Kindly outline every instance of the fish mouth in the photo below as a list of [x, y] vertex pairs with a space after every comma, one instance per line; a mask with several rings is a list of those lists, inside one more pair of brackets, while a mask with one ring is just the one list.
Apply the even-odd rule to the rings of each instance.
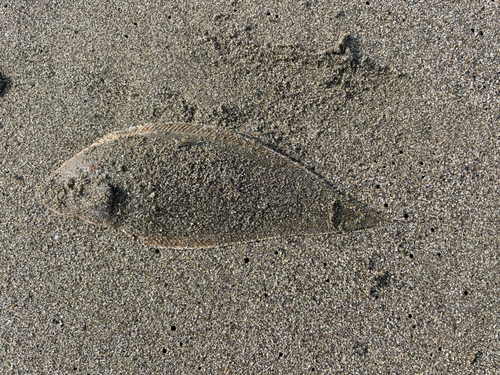
[[64, 182], [57, 176], [52, 176], [38, 189], [41, 202], [51, 211], [63, 216], [73, 217], [95, 225], [115, 227], [113, 218], [114, 218], [116, 192], [114, 187], [107, 181], [106, 176], [103, 176], [103, 182], [99, 184], [94, 184], [76, 179], [70, 178]]
[[52, 175], [44, 181], [41, 185], [37, 186], [37, 199], [47, 208], [51, 211], [59, 215], [66, 216], [73, 216], [68, 207], [66, 207], [65, 200], [66, 195], [67, 197], [67, 192], [62, 181], [58, 180], [55, 175]]
[[72, 215], [68, 207], [67, 209], [64, 201], [74, 194], [74, 190], [76, 182], [83, 179], [92, 174], [98, 174], [99, 171], [91, 168], [100, 163], [96, 161], [82, 160], [83, 150], [65, 162], [54, 171], [50, 175], [37, 189], [39, 198], [48, 208], [57, 213], [63, 215]]

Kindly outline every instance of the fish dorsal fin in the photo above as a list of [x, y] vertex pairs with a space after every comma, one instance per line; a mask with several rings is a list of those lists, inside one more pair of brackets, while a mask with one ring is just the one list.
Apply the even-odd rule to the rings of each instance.
[[181, 123], [167, 123], [165, 124], [147, 124], [131, 127], [127, 129], [114, 132], [105, 136], [90, 146], [93, 147], [124, 137], [139, 135], [143, 135], [159, 133], [183, 133], [207, 136], [213, 136], [222, 132], [222, 130], [214, 127]]
[[233, 133], [232, 131], [210, 126], [179, 123], [173, 123], [159, 124], [154, 123], [134, 126], [127, 129], [116, 131], [106, 135], [96, 142], [85, 148], [63, 164], [58, 170], [60, 170], [69, 164], [73, 163], [77, 160], [90, 149], [118, 139], [133, 136], [144, 136], [151, 134], [171, 133], [196, 135], [208, 137], [216, 137], [224, 140], [231, 141], [237, 144], [245, 144], [249, 142], [260, 152], [266, 155], [278, 155], [284, 158], [284, 156], [264, 146], [251, 137], [247, 135], [239, 133]]
[[192, 134], [204, 136], [210, 136], [221, 135], [226, 138], [229, 138], [233, 140], [238, 140], [239, 137], [227, 131], [213, 127], [180, 123], [168, 123], [164, 124], [146, 124], [138, 126], [134, 126], [127, 129], [116, 131], [106, 135], [94, 143], [84, 149], [65, 162], [58, 170], [59, 170], [78, 159], [90, 149], [98, 146], [124, 137], [163, 133], [179, 133]]
[[188, 134], [209, 137], [217, 137], [238, 143], [250, 142], [262, 152], [275, 152], [255, 142], [255, 140], [250, 137], [240, 133], [234, 133], [231, 131], [215, 127], [201, 125], [197, 125], [181, 123], [167, 123], [165, 124], [145, 124], [118, 131], [108, 134], [79, 153], [80, 154], [89, 149], [120, 138], [132, 136], [138, 136], [152, 134], [169, 133]]

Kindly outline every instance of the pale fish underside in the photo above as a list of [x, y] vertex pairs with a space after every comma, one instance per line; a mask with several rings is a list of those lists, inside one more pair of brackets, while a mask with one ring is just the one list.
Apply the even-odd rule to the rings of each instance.
[[50, 208], [61, 214], [74, 216], [91, 223], [110, 226], [138, 236], [153, 246], [179, 248], [200, 248], [291, 235], [318, 234], [362, 229], [377, 224], [379, 216], [371, 210], [349, 200], [325, 181], [302, 166], [245, 136], [216, 128], [184, 124], [151, 124], [109, 134], [71, 158], [53, 173], [45, 188], [45, 199]]

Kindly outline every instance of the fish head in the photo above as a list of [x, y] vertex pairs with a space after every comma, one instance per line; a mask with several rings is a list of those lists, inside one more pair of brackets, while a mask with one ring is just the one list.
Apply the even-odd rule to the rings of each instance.
[[62, 215], [78, 217], [83, 220], [94, 224], [103, 225], [112, 225], [114, 210], [114, 203], [115, 193], [109, 177], [101, 168], [101, 163], [94, 161], [89, 161], [78, 155], [65, 163], [52, 174], [47, 180], [42, 189], [43, 201], [50, 209]]

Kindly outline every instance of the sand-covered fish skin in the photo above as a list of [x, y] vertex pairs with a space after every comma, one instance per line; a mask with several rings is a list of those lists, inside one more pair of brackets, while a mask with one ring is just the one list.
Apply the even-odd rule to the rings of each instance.
[[141, 237], [148, 243], [156, 246], [192, 248], [227, 244], [288, 235], [326, 233], [341, 230], [355, 230], [375, 225], [378, 219], [375, 213], [349, 201], [324, 180], [291, 160], [246, 137], [216, 128], [182, 124], [165, 124], [136, 127], [108, 135], [63, 164], [49, 179], [46, 190], [46, 203], [58, 213], [75, 216], [92, 223], [111, 226]]

